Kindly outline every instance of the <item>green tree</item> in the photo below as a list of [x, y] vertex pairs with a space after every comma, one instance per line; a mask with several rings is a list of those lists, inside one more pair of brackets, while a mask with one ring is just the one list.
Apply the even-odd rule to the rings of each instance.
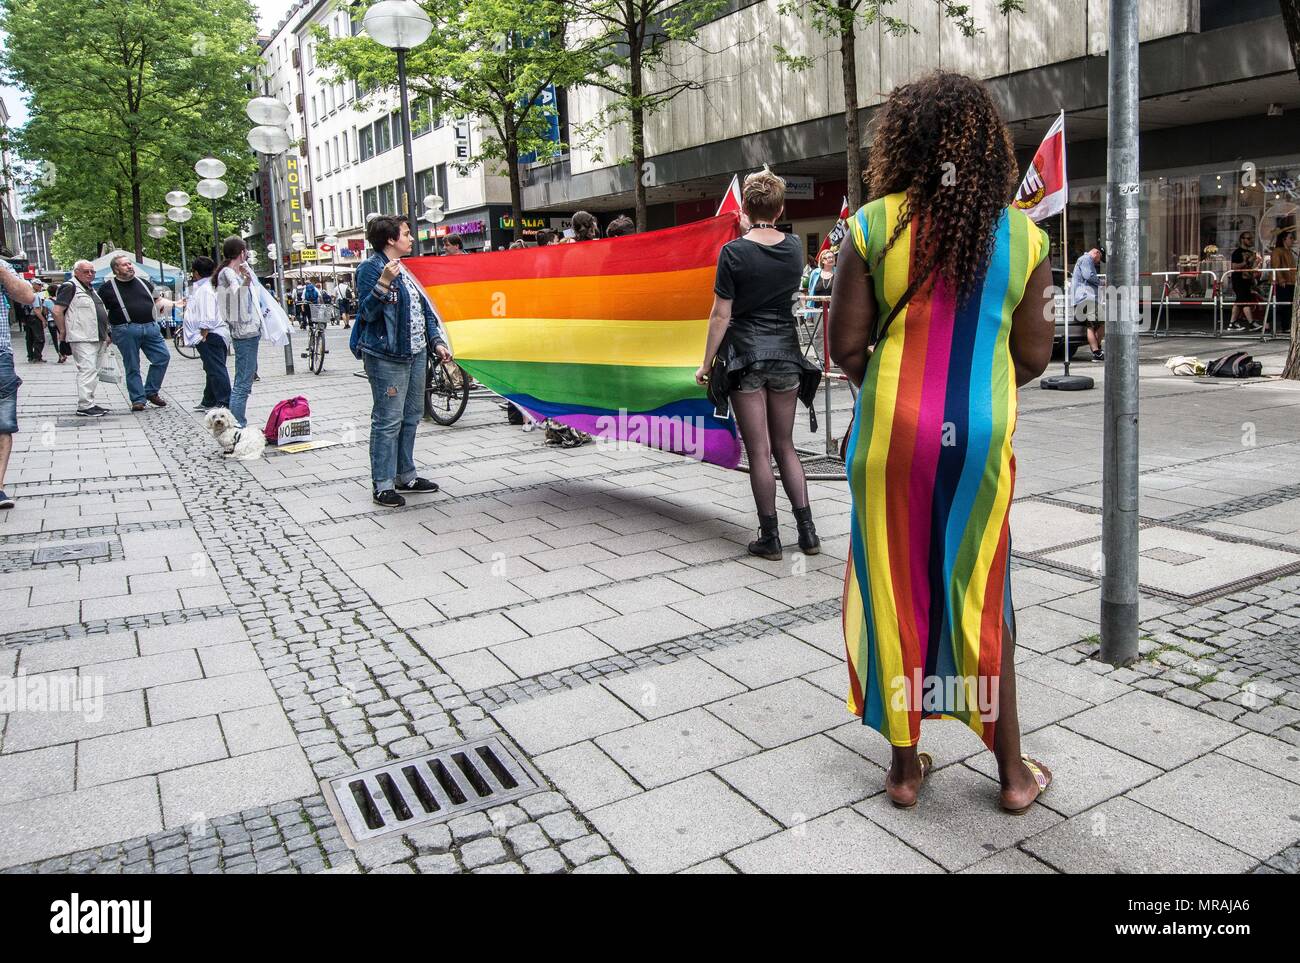
[[[541, 104], [543, 92], [550, 86], [562, 87], [574, 83], [584, 72], [580, 57], [564, 48], [570, 10], [558, 0], [419, 0], [434, 25], [428, 41], [407, 53], [408, 89], [415, 103], [428, 96], [440, 114], [478, 120], [488, 135], [472, 146], [472, 154], [459, 165], [462, 170], [492, 161], [509, 176], [515, 238], [522, 236], [522, 205], [519, 157], [533, 151], [541, 158], [553, 156], [562, 146], [544, 138], [555, 107]], [[318, 63], [333, 67], [337, 79], [352, 79], [372, 97], [390, 95], [397, 82], [395, 54], [363, 34], [331, 40], [318, 29]], [[353, 16], [362, 17], [365, 7], [356, 6]]]
[[[842, 65], [841, 81], [843, 89], [844, 115], [846, 130], [846, 164], [848, 209], [855, 210], [861, 205], [863, 178], [861, 150], [862, 144], [858, 120], [859, 105], [857, 95], [857, 29], [879, 23], [885, 36], [898, 37], [920, 32], [909, 21], [890, 13], [895, 0], [782, 0], [779, 10], [782, 15], [800, 17], [819, 33], [838, 41]], [[943, 16], [953, 21], [964, 37], [972, 37], [980, 32], [969, 5], [948, 0], [937, 0]], [[804, 70], [813, 65], [815, 58], [791, 55], [782, 45], [775, 44], [778, 60], [795, 70]], [[1003, 15], [1023, 10], [1023, 0], [998, 0], [998, 8]]]
[[[109, 239], [144, 255], [144, 216], [165, 209], [164, 194], [171, 189], [192, 190], [196, 178], [191, 165], [206, 154], [224, 159], [233, 200], [256, 167], [243, 139], [249, 124], [242, 113], [259, 60], [253, 7], [243, 0], [0, 0], [0, 29], [8, 33], [8, 44], [0, 53], [0, 71], [28, 94], [30, 119], [19, 137], [19, 151], [41, 167], [32, 199], [37, 209], [61, 224], [61, 244], [80, 246], [80, 254]], [[234, 201], [225, 205], [224, 225], [236, 230], [248, 206]]]
[[[646, 230], [647, 187], [654, 183], [653, 169], [646, 166], [645, 124], [647, 116], [662, 108], [682, 92], [700, 88], [700, 81], [672, 76], [667, 58], [671, 44], [695, 46], [701, 26], [725, 8], [728, 0], [569, 0], [584, 34], [577, 46], [578, 61], [591, 70], [583, 83], [605, 91], [613, 97], [604, 112], [603, 122], [626, 120], [629, 128], [635, 199], [635, 219], [638, 233]], [[648, 76], [657, 72], [661, 74], [653, 90], [649, 89]]]

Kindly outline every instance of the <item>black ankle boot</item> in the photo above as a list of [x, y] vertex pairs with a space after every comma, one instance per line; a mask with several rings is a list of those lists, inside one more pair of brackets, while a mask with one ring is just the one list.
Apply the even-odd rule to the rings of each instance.
[[820, 553], [820, 543], [811, 514], [810, 507], [793, 509], [797, 525], [799, 549], [806, 555], [815, 555]]
[[749, 543], [748, 548], [749, 553], [770, 560], [782, 560], [782, 548], [779, 536], [778, 525], [778, 518], [775, 514], [769, 516], [759, 515], [760, 528], [758, 539]]

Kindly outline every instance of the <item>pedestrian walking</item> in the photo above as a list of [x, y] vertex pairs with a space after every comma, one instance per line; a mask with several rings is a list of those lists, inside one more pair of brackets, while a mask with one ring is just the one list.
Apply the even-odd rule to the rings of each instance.
[[219, 319], [225, 325], [234, 348], [235, 362], [235, 380], [230, 392], [229, 407], [240, 428], [247, 427], [246, 407], [256, 377], [261, 330], [261, 315], [254, 286], [260, 284], [247, 263], [247, 246], [241, 237], [227, 237], [222, 246], [222, 262], [213, 272], [211, 277]]
[[[1017, 388], [1041, 374], [1050, 358], [1054, 334], [1048, 237], [1022, 211], [1006, 206], [1017, 181], [1017, 165], [1009, 133], [984, 85], [957, 73], [937, 72], [895, 89], [876, 115], [868, 167], [868, 202], [850, 220], [832, 297], [830, 328], [832, 357], [859, 391], [845, 465], [851, 497], [850, 541], [842, 619], [850, 668], [849, 708], [892, 744], [892, 764], [885, 777], [885, 791], [896, 806], [911, 808], [934, 761], [917, 747], [923, 718], [951, 717], [968, 724], [994, 753], [1001, 782], [1000, 805], [1010, 813], [1025, 813], [1052, 777], [1044, 765], [1021, 755], [1014, 666], [1015, 623], [1011, 600], [1009, 513], [1016, 471], [1011, 441], [1017, 413]], [[956, 180], [934, 176], [949, 163], [960, 173]]]
[[[1238, 245], [1231, 253], [1231, 271], [1229, 279], [1234, 298], [1233, 306], [1226, 332], [1237, 332], [1248, 329], [1252, 331], [1262, 330], [1262, 323], [1255, 315], [1260, 298], [1256, 286], [1260, 274], [1255, 270], [1259, 265], [1260, 259], [1254, 248], [1255, 237], [1253, 232], [1247, 231], [1239, 234]], [[1247, 325], [1241, 324], [1243, 315]]]
[[[144, 411], [146, 401], [158, 407], [165, 407], [167, 403], [159, 394], [171, 356], [157, 321], [159, 310], [168, 304], [149, 279], [137, 275], [130, 255], [122, 253], [113, 257], [110, 263], [111, 275], [97, 287], [97, 292], [108, 313], [112, 340], [122, 355], [125, 379], [132, 411]], [[140, 359], [141, 352], [150, 364], [145, 381], [141, 380]]]
[[428, 350], [432, 349], [442, 363], [452, 358], [440, 321], [422, 288], [399, 259], [410, 254], [414, 242], [406, 218], [382, 214], [367, 225], [367, 237], [373, 252], [357, 269], [356, 281], [359, 300], [357, 317], [350, 340], [350, 349], [362, 361], [372, 392], [372, 420], [370, 451], [374, 503], [387, 507], [402, 507], [406, 501], [398, 492], [436, 493], [440, 487], [433, 481], [419, 477], [414, 460], [415, 435], [423, 410]]
[[753, 222], [751, 231], [723, 246], [719, 254], [704, 360], [694, 377], [699, 385], [709, 384], [711, 378], [724, 378], [724, 384], [710, 384], [711, 396], [730, 401], [748, 458], [750, 483], [759, 521], [759, 537], [748, 544], [749, 553], [775, 561], [783, 556], [776, 505], [776, 483], [771, 464], [774, 456], [797, 523], [799, 549], [806, 554], [818, 554], [820, 543], [811, 514], [804, 472], [792, 439], [797, 404], [801, 396], [808, 402], [820, 378], [820, 371], [803, 359], [791, 303], [799, 284], [804, 261], [800, 237], [777, 230], [774, 223], [784, 211], [785, 181], [766, 168], [745, 178], [741, 203]]
[[25, 304], [20, 302], [13, 303], [13, 314], [23, 331], [26, 349], [27, 361], [34, 364], [44, 363], [43, 353], [46, 339], [44, 324], [33, 288], [33, 302]]
[[58, 364], [65, 363], [70, 352], [67, 345], [60, 336], [54, 314], [53, 288], [35, 279], [32, 284], [36, 297], [33, 308], [41, 317], [49, 344], [53, 349]]
[[58, 339], [69, 346], [76, 370], [77, 400], [76, 416], [97, 417], [108, 414], [108, 410], [96, 403], [95, 397], [99, 383], [99, 373], [106, 361], [111, 341], [109, 313], [99, 294], [94, 290], [95, 267], [89, 260], [79, 260], [73, 265], [72, 278], [61, 285], [56, 294], [52, 311], [58, 332]]
[[187, 345], [195, 347], [204, 369], [205, 383], [202, 398], [195, 411], [230, 407], [232, 389], [227, 364], [227, 358], [231, 339], [230, 330], [220, 311], [212, 280], [215, 264], [212, 258], [201, 255], [195, 258], [191, 266], [191, 284], [187, 298], [183, 320], [183, 337]]
[[344, 329], [349, 329], [351, 325], [351, 317], [354, 311], [353, 294], [350, 285], [346, 282], [341, 282], [338, 287], [338, 301], [341, 321]]
[[1270, 257], [1271, 267], [1275, 269], [1275, 299], [1277, 306], [1277, 317], [1275, 329], [1279, 333], [1289, 331], [1293, 322], [1297, 266], [1297, 257], [1294, 247], [1297, 235], [1296, 227], [1288, 225], [1277, 229]]
[[14, 501], [4, 490], [4, 481], [12, 449], [12, 435], [18, 432], [17, 413], [17, 393], [22, 382], [15, 370], [10, 329], [11, 308], [18, 306], [28, 306], [36, 299], [32, 287], [15, 273], [4, 260], [0, 260], [0, 510], [13, 509]]
[[1071, 278], [1071, 290], [1072, 308], [1075, 320], [1083, 325], [1094, 362], [1104, 362], [1104, 345], [1105, 317], [1100, 296], [1101, 277], [1098, 270], [1105, 259], [1105, 250], [1099, 246], [1094, 246], [1078, 258], [1073, 268]]

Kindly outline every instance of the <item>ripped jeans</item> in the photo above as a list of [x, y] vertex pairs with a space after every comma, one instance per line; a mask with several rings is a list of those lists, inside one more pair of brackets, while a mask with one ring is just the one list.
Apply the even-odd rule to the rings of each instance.
[[393, 490], [396, 484], [408, 484], [417, 477], [414, 455], [415, 434], [423, 412], [426, 371], [426, 350], [422, 350], [409, 361], [395, 362], [364, 354], [363, 365], [372, 390], [372, 421], [369, 447], [374, 492]]

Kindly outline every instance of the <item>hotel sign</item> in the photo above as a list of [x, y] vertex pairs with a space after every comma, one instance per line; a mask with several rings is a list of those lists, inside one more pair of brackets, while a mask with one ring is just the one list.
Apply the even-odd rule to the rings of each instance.
[[286, 175], [288, 202], [288, 220], [290, 227], [294, 230], [302, 230], [304, 223], [302, 205], [300, 166], [299, 158], [292, 155], [286, 155]]

